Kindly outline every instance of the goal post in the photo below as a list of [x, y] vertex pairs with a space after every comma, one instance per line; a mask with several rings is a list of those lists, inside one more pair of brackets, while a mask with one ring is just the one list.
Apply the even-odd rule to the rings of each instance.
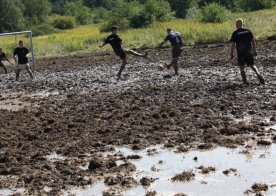
[[[35, 57], [33, 44], [32, 35], [32, 31], [22, 31], [18, 32], [14, 32], [6, 33], [2, 33], [1, 32], [0, 37], [9, 36], [13, 36], [13, 35], [15, 36], [24, 34], [28, 34], [29, 36], [29, 48], [31, 52], [32, 56], [32, 66], [35, 67]], [[15, 44], [18, 45], [18, 43]], [[0, 46], [1, 48], [1, 44]]]

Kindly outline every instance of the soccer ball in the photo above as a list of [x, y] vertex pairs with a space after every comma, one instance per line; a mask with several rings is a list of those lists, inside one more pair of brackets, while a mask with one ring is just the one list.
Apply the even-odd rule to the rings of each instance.
[[161, 71], [163, 71], [165, 67], [161, 64], [158, 65], [158, 70]]

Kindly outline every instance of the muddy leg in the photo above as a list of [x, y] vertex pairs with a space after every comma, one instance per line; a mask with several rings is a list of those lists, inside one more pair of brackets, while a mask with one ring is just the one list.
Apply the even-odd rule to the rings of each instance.
[[122, 64], [118, 73], [117, 72], [117, 77], [120, 78], [121, 78], [121, 74], [125, 67], [127, 63], [127, 61], [125, 57], [123, 60], [122, 58]]
[[16, 81], [18, 81], [20, 74], [21, 69], [16, 69], [15, 74], [16, 72]]
[[3, 68], [5, 72], [6, 75], [8, 73], [6, 67], [4, 65]]
[[256, 73], [257, 77], [259, 80], [261, 84], [265, 84], [264, 78], [261, 76], [256, 66], [254, 65], [252, 65], [250, 66], [252, 70]]
[[178, 64], [177, 66], [178, 62], [178, 58], [174, 58], [173, 61], [173, 66], [175, 73], [175, 75], [178, 75]]
[[240, 66], [240, 71], [242, 78], [244, 84], [248, 84], [246, 77], [245, 70], [245, 65], [240, 65], [239, 68]]
[[131, 54], [135, 56], [143, 57], [147, 57], [147, 53], [143, 54], [136, 52], [132, 50], [126, 50], [125, 52], [129, 54]]
[[30, 68], [28, 68], [26, 69], [28, 73], [32, 80], [33, 79], [34, 79], [32, 71], [31, 72]]

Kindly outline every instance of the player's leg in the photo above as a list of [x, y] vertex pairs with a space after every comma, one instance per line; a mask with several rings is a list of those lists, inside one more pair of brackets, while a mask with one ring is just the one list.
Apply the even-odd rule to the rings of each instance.
[[178, 64], [177, 66], [178, 62], [178, 58], [173, 58], [173, 66], [175, 73], [175, 75], [178, 75]]
[[137, 56], [147, 58], [148, 54], [147, 52], [144, 54], [139, 53], [134, 51], [135, 50], [125, 50], [125, 53], [135, 55], [133, 56]]
[[178, 75], [178, 61], [182, 51], [182, 49], [178, 47], [174, 47], [176, 48], [173, 48], [173, 58], [172, 63], [175, 73], [175, 75]]
[[0, 67], [3, 67], [5, 74], [7, 74], [7, 70], [5, 66], [1, 61], [0, 63]]
[[244, 84], [248, 84], [245, 71], [245, 64], [241, 64], [239, 65], [240, 71], [242, 78]]
[[246, 58], [246, 62], [251, 68], [255, 73], [261, 84], [265, 84], [265, 80], [264, 79], [259, 72], [259, 71], [255, 65], [254, 58], [255, 57], [251, 54], [249, 54]]
[[16, 81], [18, 81], [20, 76], [20, 74], [21, 70], [18, 66], [15, 71], [16, 77]]
[[33, 78], [34, 80], [33, 74], [30, 68], [28, 66], [26, 69], [28, 73], [32, 80]]
[[126, 57], [124, 58], [122, 58], [122, 64], [118, 73], [117, 72], [117, 77], [120, 78], [121, 78], [121, 74], [123, 70], [124, 70], [127, 63], [127, 61]]

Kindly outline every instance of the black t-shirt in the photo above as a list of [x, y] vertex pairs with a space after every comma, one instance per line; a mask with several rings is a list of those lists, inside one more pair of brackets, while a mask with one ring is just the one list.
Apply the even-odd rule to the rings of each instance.
[[18, 47], [14, 50], [14, 55], [17, 55], [18, 57], [18, 64], [24, 64], [28, 63], [28, 59], [27, 55], [29, 52], [29, 50], [27, 48], [23, 47], [22, 48]]
[[0, 55], [0, 62], [4, 60], [6, 60], [6, 56], [5, 53], [1, 52], [3, 53]]
[[112, 34], [105, 39], [105, 43], [107, 44], [109, 43], [112, 47], [116, 54], [119, 50], [120, 52], [122, 49], [121, 45], [122, 41], [119, 36], [115, 34]]
[[166, 36], [165, 40], [167, 41], [171, 41], [170, 42], [173, 48], [174, 47], [182, 47], [183, 45], [181, 34], [177, 32], [172, 31]]
[[230, 41], [233, 42], [237, 43], [236, 44], [237, 51], [241, 53], [245, 53], [249, 51], [251, 51], [251, 47], [252, 47], [251, 43], [253, 38], [253, 35], [251, 31], [247, 29], [243, 28], [240, 28], [233, 32], [232, 36]]

